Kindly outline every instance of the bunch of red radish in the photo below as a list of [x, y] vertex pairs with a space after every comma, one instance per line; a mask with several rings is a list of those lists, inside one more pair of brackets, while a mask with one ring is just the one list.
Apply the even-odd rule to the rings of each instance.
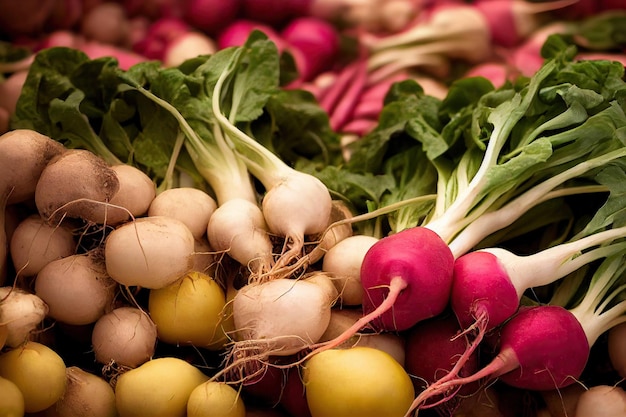
[[[580, 325], [583, 312], [557, 307], [519, 307], [523, 293], [609, 255], [601, 251], [572, 263], [550, 264], [554, 251], [523, 259], [496, 249], [469, 253], [456, 258], [445, 243], [428, 227], [413, 228], [383, 239], [352, 235], [351, 228], [333, 228], [334, 243], [309, 255], [311, 264], [320, 261], [320, 269], [295, 280], [278, 279], [256, 286], [219, 278], [242, 266], [210, 246], [206, 228], [217, 205], [206, 192], [179, 189], [157, 195], [150, 178], [126, 166], [109, 166], [88, 152], [70, 151], [34, 132], [14, 131], [0, 137], [1, 246], [7, 250], [0, 258], [0, 342], [0, 391], [18, 414], [46, 416], [75, 416], [88, 404], [92, 415], [202, 416], [205, 409], [224, 409], [224, 415], [352, 416], [405, 416], [414, 408], [451, 415], [507, 415], [506, 394], [521, 399], [529, 391], [541, 393], [538, 416], [599, 415], [596, 394], [623, 412], [626, 396], [620, 386], [609, 387], [602, 381], [588, 391], [575, 382], [588, 367], [595, 341], [602, 339], [610, 355], [599, 367], [626, 378], [624, 324], [605, 329]], [[531, 75], [540, 65], [538, 50], [547, 34], [570, 31], [569, 22], [603, 11], [625, 8], [621, 1], [566, 1], [528, 3], [505, 1], [252, 1], [105, 1], [49, 0], [33, 2], [33, 12], [21, 27], [11, 13], [24, 14], [25, 2], [0, 4], [0, 21], [5, 38], [34, 50], [61, 45], [84, 50], [90, 57], [115, 56], [123, 69], [150, 58], [172, 67], [191, 57], [242, 43], [252, 29], [261, 29], [293, 57], [301, 77], [289, 87], [309, 89], [329, 115], [332, 128], [354, 141], [374, 127], [390, 84], [409, 77], [418, 79], [429, 94], [444, 97], [447, 84], [454, 76], [485, 75], [498, 85], [520, 74]], [[29, 64], [27, 59], [4, 72], [13, 75], [2, 84], [0, 121], [10, 116]], [[591, 246], [617, 242], [625, 232], [621, 229], [562, 247], [561, 260]], [[188, 365], [200, 356], [207, 361], [205, 374]], [[478, 353], [486, 343], [492, 354], [486, 367]], [[63, 359], [76, 354], [85, 367], [67, 366]], [[58, 191], [79, 178], [92, 184]], [[350, 216], [334, 206], [332, 223]], [[355, 49], [342, 50], [344, 37], [357, 40]], [[482, 385], [496, 378], [505, 383], [503, 388]], [[454, 69], [461, 61], [467, 70], [458, 75]]]

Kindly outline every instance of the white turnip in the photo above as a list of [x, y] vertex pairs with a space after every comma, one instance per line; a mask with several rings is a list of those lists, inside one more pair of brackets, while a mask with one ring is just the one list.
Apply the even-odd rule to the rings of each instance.
[[328, 250], [323, 259], [322, 270], [331, 275], [333, 283], [336, 287], [339, 293], [341, 305], [351, 306], [361, 305], [364, 292], [360, 277], [361, 267], [366, 253], [378, 240], [378, 238], [366, 235], [353, 235], [342, 240]]
[[82, 149], [68, 149], [62, 154], [52, 159], [41, 173], [35, 191], [35, 202], [40, 215], [49, 222], [56, 223], [67, 217], [81, 219], [91, 223], [100, 224], [107, 224], [108, 204], [120, 188], [118, 176], [103, 159], [90, 151]]
[[590, 388], [579, 396], [576, 408], [575, 417], [618, 417], [626, 415], [626, 392], [619, 386], [598, 385]]
[[48, 311], [48, 307], [44, 301], [39, 297], [25, 290], [14, 287], [6, 286], [0, 288], [0, 323], [6, 326], [7, 334], [5, 342], [6, 346], [12, 347], [16, 347], [22, 344], [29, 339], [30, 335], [41, 325]]
[[152, 202], [156, 196], [156, 186], [149, 176], [139, 169], [129, 164], [118, 164], [110, 167], [115, 173], [119, 182], [119, 189], [113, 196], [110, 201], [111, 206], [109, 207], [107, 220], [109, 224], [117, 225], [129, 220], [132, 217], [138, 217], [146, 214]]
[[107, 274], [102, 254], [95, 250], [85, 254], [75, 254], [48, 263], [36, 276], [34, 288], [35, 292], [49, 307], [48, 316], [58, 321], [72, 325], [84, 325], [93, 323], [113, 308], [113, 301], [119, 285]]
[[114, 389], [106, 380], [101, 377], [86, 371], [76, 366], [70, 366], [66, 368], [67, 384], [63, 396], [51, 407], [59, 417], [117, 417]]
[[[233, 300], [232, 308], [237, 340], [235, 349], [256, 347], [261, 356], [277, 355], [284, 356], [294, 354], [318, 341], [330, 323], [331, 307], [335, 300], [336, 293], [332, 285], [326, 281], [326, 285], [307, 279], [275, 279], [264, 283], [246, 285], [238, 291]], [[323, 282], [326, 278], [318, 275], [317, 279]]]
[[116, 2], [106, 1], [92, 8], [82, 16], [79, 29], [81, 34], [87, 39], [114, 45], [127, 46], [129, 42], [130, 26], [128, 17], [122, 5]]
[[195, 239], [201, 239], [207, 232], [207, 227], [211, 216], [217, 207], [216, 201], [206, 192], [197, 188], [185, 187], [171, 188], [163, 191], [158, 194], [151, 203], [148, 212], [148, 216], [167, 216], [175, 218], [183, 222], [189, 229], [192, 233]]
[[49, 262], [74, 254], [77, 246], [73, 231], [67, 224], [57, 225], [51, 225], [37, 214], [33, 214], [21, 221], [13, 233], [9, 246], [12, 262], [18, 276], [34, 276]]
[[126, 223], [112, 231], [107, 237], [104, 245], [106, 269], [110, 276], [119, 283], [126, 286], [137, 286], [151, 289], [164, 287], [172, 283], [190, 271], [194, 264], [194, 253], [195, 243], [192, 233], [184, 223], [177, 219], [165, 216], [147, 216]]
[[157, 340], [157, 331], [155, 325], [146, 312], [134, 307], [119, 307], [97, 319], [92, 334], [92, 345], [96, 361], [106, 366], [114, 364], [123, 367], [134, 368], [151, 359], [154, 354]]

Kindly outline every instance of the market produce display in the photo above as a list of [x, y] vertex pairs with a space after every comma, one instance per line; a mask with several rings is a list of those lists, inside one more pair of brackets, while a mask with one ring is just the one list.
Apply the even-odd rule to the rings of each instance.
[[626, 200], [626, 3], [619, 0], [446, 0], [175, 1], [27, 0], [0, 4], [0, 417], [147, 416], [403, 417], [420, 416], [584, 417], [626, 416]]

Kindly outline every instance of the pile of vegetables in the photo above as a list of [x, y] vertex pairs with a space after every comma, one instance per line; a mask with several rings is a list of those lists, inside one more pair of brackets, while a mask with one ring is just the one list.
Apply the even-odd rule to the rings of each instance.
[[626, 100], [624, 8], [609, 1], [338, 1], [283, 2], [274, 10], [271, 1], [195, 1], [118, 2], [46, 0], [33, 6], [38, 12], [19, 28], [11, 18], [12, 4], [0, 5], [3, 37], [0, 172], [0, 416], [288, 416], [295, 417], [390, 416], [612, 416], [626, 413], [626, 222], [623, 184], [626, 177]]

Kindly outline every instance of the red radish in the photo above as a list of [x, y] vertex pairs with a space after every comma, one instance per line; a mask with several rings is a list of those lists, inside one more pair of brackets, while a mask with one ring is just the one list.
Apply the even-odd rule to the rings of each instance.
[[240, 46], [244, 44], [250, 34], [254, 30], [259, 30], [266, 34], [270, 40], [274, 42], [280, 50], [284, 49], [284, 41], [275, 29], [270, 26], [254, 20], [241, 19], [237, 19], [221, 31], [217, 38], [218, 49], [222, 49], [233, 46]]
[[274, 27], [279, 27], [295, 17], [303, 14], [310, 0], [241, 0], [241, 12], [244, 18], [254, 19]]
[[489, 80], [494, 86], [496, 88], [502, 87], [511, 77], [512, 70], [507, 64], [496, 62], [486, 62], [474, 66], [464, 74], [464, 77], [473, 77], [480, 76]]
[[594, 271], [582, 297], [577, 292], [579, 276], [571, 275], [572, 283], [566, 280], [557, 290], [561, 298], [570, 298], [563, 303], [575, 302], [575, 306], [568, 309], [560, 305], [521, 306], [515, 315], [502, 325], [498, 333], [499, 339], [498, 353], [489, 363], [470, 376], [450, 379], [446, 377], [432, 384], [417, 397], [406, 415], [410, 415], [414, 409], [421, 407], [428, 399], [469, 383], [486, 379], [498, 378], [507, 385], [528, 390], [548, 390], [561, 388], [575, 383], [580, 377], [587, 363], [591, 348], [602, 334], [626, 321], [626, 301], [620, 300], [619, 296], [624, 287], [619, 282], [626, 269], [623, 251], [607, 257]]
[[[301, 17], [292, 20], [284, 27], [280, 34], [290, 48], [294, 48], [301, 52], [301, 55], [296, 55], [296, 59], [302, 80], [309, 80], [325, 70], [329, 69], [335, 60], [340, 50], [340, 40], [338, 30], [332, 25], [324, 20], [312, 17]], [[303, 58], [298, 61], [298, 57]]]
[[340, 346], [370, 323], [376, 330], [387, 331], [399, 331], [406, 330], [422, 321], [436, 316], [442, 313], [448, 305], [454, 262], [454, 258], [448, 246], [435, 232], [423, 227], [413, 227], [385, 237], [375, 242], [366, 253], [361, 266], [361, 281], [364, 292], [362, 307], [365, 315], [340, 335], [329, 341], [318, 344], [307, 357], [312, 357], [320, 352]]
[[[469, 341], [453, 315], [446, 314], [419, 323], [408, 330], [406, 337], [406, 351], [405, 368], [412, 378], [417, 392], [423, 391], [427, 385], [435, 382], [448, 373], [452, 373], [461, 376], [467, 376], [479, 370], [479, 359], [477, 351], [467, 352]], [[471, 394], [477, 388], [476, 384], [470, 384], [461, 388], [458, 392], [462, 396]], [[456, 400], [441, 405], [442, 408], [453, 411], [458, 404]], [[468, 356], [467, 360], [458, 360], [463, 355]], [[440, 397], [433, 398], [435, 403]]]
[[80, 21], [82, 16], [86, 14], [90, 9], [85, 6], [86, 1], [82, 0], [56, 0], [54, 9], [49, 14], [46, 23], [46, 27], [50, 30], [70, 29], [76, 26]]
[[175, 39], [188, 33], [191, 29], [190, 25], [180, 18], [174, 17], [163, 17], [150, 23], [144, 35], [133, 43], [132, 47], [134, 51], [151, 59], [155, 59], [159, 60], [163, 58], [167, 46]]
[[219, 0], [184, 0], [181, 5], [182, 13], [183, 18], [192, 25], [201, 30], [211, 35], [217, 34], [224, 28], [235, 20], [240, 11], [241, 5], [241, 0], [231, 0], [227, 1]]
[[28, 0], [20, 2], [10, 1], [0, 3], [0, 32], [11, 37], [16, 37], [19, 35], [38, 35], [43, 31], [46, 20], [55, 7], [56, 0]]

